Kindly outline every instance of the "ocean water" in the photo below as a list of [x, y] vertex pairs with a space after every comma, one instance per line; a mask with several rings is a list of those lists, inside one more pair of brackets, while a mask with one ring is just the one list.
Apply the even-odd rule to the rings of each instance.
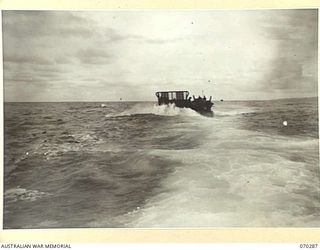
[[154, 228], [257, 227], [320, 227], [320, 190], [318, 108], [317, 98], [268, 101], [229, 101], [215, 103], [213, 118], [204, 117], [191, 110], [157, 105], [151, 102], [135, 103], [5, 103], [4, 124], [5, 163], [4, 168], [4, 228], [61, 228], [88, 227]]

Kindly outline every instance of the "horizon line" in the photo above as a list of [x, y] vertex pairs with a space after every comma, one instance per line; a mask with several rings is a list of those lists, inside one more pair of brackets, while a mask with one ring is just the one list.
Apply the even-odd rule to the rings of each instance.
[[[100, 100], [94, 101], [87, 101], [83, 100], [85, 101], [3, 101], [3, 103], [80, 103], [85, 102], [89, 103], [102, 102], [106, 102], [110, 103], [110, 102], [114, 103], [129, 102], [157, 102], [157, 100], [152, 101], [148, 100], [143, 100], [145, 101], [139, 100], [130, 100], [126, 101], [126, 100], [113, 101], [103, 100], [105, 101]], [[221, 100], [226, 101], [274, 101], [279, 100], [298, 99], [303, 99], [318, 98], [318, 94], [317, 96], [305, 97], [295, 97], [285, 98], [265, 99], [223, 99], [211, 100], [214, 102], [221, 102]]]

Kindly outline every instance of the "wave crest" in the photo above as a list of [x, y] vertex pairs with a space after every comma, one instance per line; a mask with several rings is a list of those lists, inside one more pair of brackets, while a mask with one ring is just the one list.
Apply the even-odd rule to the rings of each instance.
[[161, 105], [161, 106], [154, 104], [153, 106], [146, 104], [148, 105], [142, 104], [137, 104], [128, 110], [120, 113], [118, 114], [109, 114], [105, 116], [108, 117], [118, 117], [135, 115], [140, 114], [151, 114], [161, 116], [201, 116], [198, 113], [188, 108], [179, 108], [174, 105], [175, 104], [165, 105]]

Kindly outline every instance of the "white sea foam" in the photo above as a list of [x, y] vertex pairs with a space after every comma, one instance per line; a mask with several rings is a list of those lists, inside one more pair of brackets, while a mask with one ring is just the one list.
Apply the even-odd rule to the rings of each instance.
[[292, 138], [277, 136], [272, 136], [261, 133], [242, 130], [232, 127], [221, 129], [224, 123], [219, 123], [219, 120], [209, 120], [206, 125], [211, 123], [212, 132], [201, 148], [181, 151], [159, 150], [153, 150], [154, 154], [183, 162], [180, 167], [175, 167], [175, 171], [162, 182], [163, 190], [153, 197], [139, 210], [127, 215], [129, 219], [128, 227], [155, 227], [159, 228], [176, 227], [243, 227], [316, 226], [320, 225], [320, 199], [319, 171], [318, 166], [314, 166], [314, 172], [302, 161], [296, 161], [284, 156], [293, 155], [302, 150], [306, 153], [317, 151], [317, 140], [310, 140], [304, 141]]
[[[187, 108], [177, 108], [174, 104], [164, 105], [158, 105], [154, 104], [155, 105], [140, 103], [127, 110], [117, 114], [109, 114], [105, 117], [114, 117], [127, 116], [139, 114], [152, 114], [162, 116], [188, 116], [202, 118], [208, 119], [202, 116], [194, 110]], [[248, 108], [244, 109], [232, 110], [224, 110], [222, 109], [218, 110], [213, 107], [214, 116], [220, 117], [229, 116], [234, 116], [244, 114], [254, 113], [256, 111], [253, 109]]]
[[134, 115], [141, 114], [152, 114], [162, 116], [193, 116], [200, 117], [200, 114], [188, 108], [179, 108], [174, 105], [175, 104], [165, 105], [159, 105], [141, 104], [137, 104], [130, 109], [117, 114], [109, 114], [105, 116], [108, 117], [117, 117]]
[[28, 190], [24, 188], [18, 187], [16, 188], [12, 188], [7, 190], [4, 194], [5, 199], [7, 203], [10, 203], [20, 201], [34, 201], [40, 198], [45, 197], [51, 195], [51, 194], [44, 192], [43, 192], [36, 190]]

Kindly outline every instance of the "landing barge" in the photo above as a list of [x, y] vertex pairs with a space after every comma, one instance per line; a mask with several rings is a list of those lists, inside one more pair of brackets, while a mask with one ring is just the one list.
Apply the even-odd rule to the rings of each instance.
[[155, 92], [158, 99], [158, 105], [166, 105], [173, 104], [177, 107], [182, 108], [189, 108], [199, 113], [204, 116], [213, 117], [213, 112], [211, 109], [213, 105], [212, 99], [211, 95], [209, 100], [207, 100], [205, 96], [196, 98], [194, 95], [192, 97], [190, 96], [188, 91], [163, 91], [159, 92]]

